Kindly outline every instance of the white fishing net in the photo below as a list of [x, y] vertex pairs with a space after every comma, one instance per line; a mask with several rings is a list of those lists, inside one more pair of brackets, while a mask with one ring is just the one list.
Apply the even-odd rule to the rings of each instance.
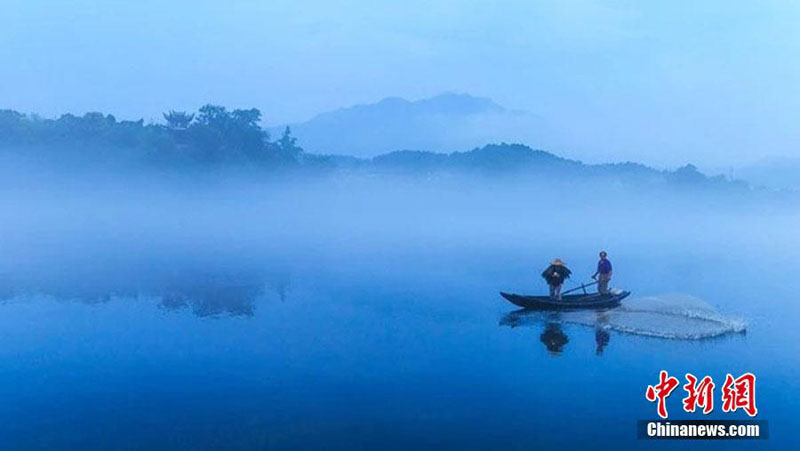
[[556, 322], [578, 324], [630, 334], [671, 339], [696, 340], [711, 338], [732, 333], [745, 332], [747, 325], [743, 319], [721, 314], [712, 306], [701, 299], [692, 296], [677, 294], [658, 295], [625, 299], [620, 307], [607, 311], [576, 311], [552, 313], [543, 312], [515, 313], [504, 318], [503, 324], [514, 326], [531, 322]]

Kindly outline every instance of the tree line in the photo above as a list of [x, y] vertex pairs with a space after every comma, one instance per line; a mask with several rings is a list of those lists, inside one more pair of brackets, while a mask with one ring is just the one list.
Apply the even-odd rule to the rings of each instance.
[[164, 113], [165, 124], [146, 123], [141, 119], [137, 121], [117, 120], [113, 115], [91, 112], [80, 116], [65, 114], [56, 119], [47, 119], [10, 110], [0, 110], [0, 146], [8, 148], [78, 148], [89, 153], [93, 148], [127, 148], [139, 150], [149, 157], [165, 160], [191, 160], [204, 163], [245, 162], [269, 165], [297, 163], [303, 152], [287, 127], [279, 138], [272, 140], [268, 132], [260, 126], [261, 114], [257, 108], [228, 110], [222, 106], [207, 104], [194, 113], [171, 111]]

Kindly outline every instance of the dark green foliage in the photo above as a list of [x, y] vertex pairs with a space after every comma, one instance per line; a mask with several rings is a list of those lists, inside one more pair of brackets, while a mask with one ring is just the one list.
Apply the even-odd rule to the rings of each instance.
[[362, 160], [362, 164], [357, 165], [350, 161], [330, 160], [342, 168], [365, 168], [384, 173], [397, 173], [428, 176], [460, 174], [481, 174], [493, 179], [504, 177], [519, 177], [530, 179], [567, 182], [592, 181], [614, 186], [662, 186], [735, 190], [748, 190], [748, 185], [743, 182], [732, 181], [722, 176], [708, 177], [691, 164], [672, 171], [662, 171], [632, 162], [612, 164], [585, 164], [579, 161], [567, 159], [541, 150], [535, 150], [523, 144], [489, 144], [466, 152], [456, 152], [448, 154], [420, 151], [397, 151], [375, 157], [370, 160]]
[[15, 111], [6, 109], [7, 110], [0, 110], [0, 142], [7, 143], [24, 143], [28, 136], [28, 130], [26, 129], [25, 116], [22, 114]]
[[166, 125], [144, 124], [144, 120], [132, 121], [117, 121], [114, 116], [93, 112], [80, 116], [66, 114], [57, 119], [43, 119], [10, 110], [0, 110], [0, 148], [33, 148], [61, 152], [65, 149], [81, 153], [81, 157], [91, 157], [93, 153], [113, 154], [113, 149], [129, 149], [144, 159], [178, 163], [185, 161], [207, 164], [226, 162], [268, 165], [295, 163], [303, 152], [288, 130], [278, 142], [270, 142], [268, 133], [259, 126], [261, 114], [257, 108], [228, 111], [225, 107], [209, 104], [200, 108], [197, 114], [180, 111], [171, 111], [164, 114]]
[[207, 104], [196, 112], [170, 111], [164, 114], [165, 124], [146, 124], [142, 121], [117, 121], [114, 116], [93, 112], [80, 116], [66, 114], [55, 120], [26, 115], [10, 110], [0, 110], [0, 151], [39, 152], [52, 161], [72, 162], [97, 161], [128, 163], [131, 158], [158, 164], [184, 165], [188, 163], [209, 167], [225, 164], [271, 167], [301, 166], [309, 170], [331, 170], [392, 173], [423, 176], [461, 174], [477, 174], [495, 178], [506, 176], [567, 181], [601, 180], [605, 183], [615, 185], [627, 184], [639, 186], [708, 187], [748, 189], [745, 183], [734, 183], [723, 177], [707, 177], [691, 164], [673, 171], [659, 171], [637, 163], [589, 165], [519, 144], [492, 144], [469, 151], [446, 154], [421, 151], [396, 151], [370, 159], [340, 156], [305, 154], [288, 126], [276, 141], [270, 141], [268, 133], [260, 127], [261, 113], [257, 108], [229, 110], [222, 106]]
[[697, 169], [697, 167], [691, 164], [688, 164], [675, 170], [670, 176], [670, 182], [683, 185], [695, 185], [705, 183], [709, 180]]
[[373, 164], [380, 170], [395, 170], [407, 172], [468, 171], [495, 174], [529, 173], [539, 171], [553, 173], [564, 170], [577, 170], [584, 166], [580, 162], [564, 159], [550, 153], [539, 150], [535, 150], [520, 144], [492, 144], [465, 152], [456, 152], [449, 154], [419, 151], [396, 151], [373, 158]]
[[206, 105], [200, 108], [196, 121], [189, 126], [185, 142], [200, 160], [211, 162], [248, 160], [254, 162], [266, 162], [269, 158], [268, 134], [260, 128], [258, 123], [261, 118], [260, 111], [256, 109], [227, 111], [224, 107], [213, 105]]
[[299, 157], [303, 150], [297, 145], [297, 139], [292, 136], [290, 127], [287, 126], [284, 131], [280, 139], [275, 144], [276, 147], [279, 154], [295, 159]]

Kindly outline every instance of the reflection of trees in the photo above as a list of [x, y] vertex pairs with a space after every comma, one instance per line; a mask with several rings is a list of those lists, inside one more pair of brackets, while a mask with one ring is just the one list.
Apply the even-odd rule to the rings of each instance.
[[257, 283], [248, 285], [226, 285], [204, 284], [189, 286], [167, 293], [162, 296], [160, 305], [169, 310], [178, 310], [189, 307], [195, 315], [202, 317], [226, 314], [233, 316], [253, 316], [255, 312], [255, 301], [264, 291], [264, 283]]
[[74, 301], [86, 304], [100, 304], [108, 302], [114, 297], [136, 297], [137, 291], [129, 286], [122, 284], [110, 286], [108, 281], [101, 280], [91, 277], [79, 278], [75, 281], [61, 278], [11, 277], [0, 277], [0, 300], [7, 300], [22, 296], [41, 295], [67, 301]]
[[279, 299], [282, 303], [286, 301], [287, 296], [290, 284], [290, 280], [287, 274], [281, 273], [268, 278], [267, 284], [271, 290], [278, 295]]
[[284, 271], [249, 271], [243, 268], [231, 271], [214, 271], [190, 270], [169, 272], [160, 270], [143, 270], [135, 271], [130, 268], [113, 268], [102, 271], [89, 271], [79, 267], [70, 274], [64, 273], [57, 274], [43, 273], [33, 277], [27, 274], [8, 275], [0, 273], [0, 301], [28, 295], [41, 295], [65, 301], [75, 301], [87, 304], [101, 304], [113, 299], [122, 301], [139, 298], [156, 298], [163, 309], [178, 311], [185, 309], [200, 317], [222, 315], [251, 317], [255, 315], [257, 300], [270, 292], [274, 292], [282, 303], [286, 299], [289, 285], [289, 275]]
[[255, 312], [257, 299], [265, 294], [267, 290], [275, 292], [283, 303], [285, 299], [289, 280], [287, 273], [279, 272], [274, 274], [248, 273], [243, 271], [235, 275], [214, 275], [196, 274], [179, 279], [173, 279], [161, 292], [160, 306], [169, 310], [178, 310], [189, 308], [195, 315], [203, 317], [226, 314], [233, 316], [254, 316]]
[[5, 301], [10, 299], [18, 295], [18, 294], [12, 281], [4, 274], [0, 274], [0, 301]]

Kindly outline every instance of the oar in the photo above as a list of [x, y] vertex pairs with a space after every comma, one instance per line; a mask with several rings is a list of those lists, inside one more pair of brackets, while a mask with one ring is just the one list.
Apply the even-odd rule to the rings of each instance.
[[568, 290], [563, 292], [562, 295], [582, 289], [583, 289], [585, 295], [587, 293], [586, 292], [585, 288], [594, 285], [598, 283], [598, 281], [597, 281], [587, 284], [583, 284], [582, 282], [581, 286]]

